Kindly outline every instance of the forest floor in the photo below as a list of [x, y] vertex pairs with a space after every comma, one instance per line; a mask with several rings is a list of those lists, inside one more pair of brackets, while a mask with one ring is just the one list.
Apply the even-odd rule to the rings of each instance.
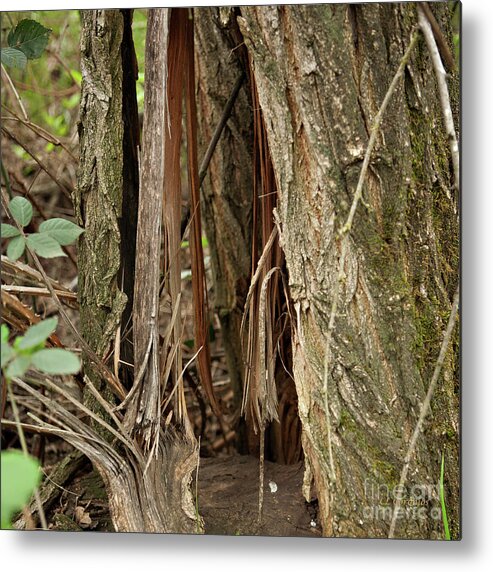
[[[205, 534], [320, 537], [321, 528], [317, 518], [317, 502], [307, 503], [302, 496], [303, 463], [288, 466], [265, 461], [263, 510], [261, 522], [258, 518], [259, 478], [259, 460], [247, 454], [201, 459], [198, 476], [198, 490], [194, 479], [191, 490], [198, 491], [197, 506], [204, 523]], [[94, 531], [109, 532], [114, 531], [111, 520], [106, 493], [99, 475], [93, 471], [90, 464], [83, 460], [74, 462], [79, 470], [64, 486], [55, 491], [46, 515], [49, 529], [63, 531]]]

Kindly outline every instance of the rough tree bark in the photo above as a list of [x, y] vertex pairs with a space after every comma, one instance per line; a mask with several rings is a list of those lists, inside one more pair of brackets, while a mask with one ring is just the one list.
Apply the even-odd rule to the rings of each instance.
[[[100, 421], [95, 421], [92, 428], [82, 425], [68, 412], [60, 412], [68, 425], [87, 435], [85, 440], [69, 432], [64, 437], [89, 457], [105, 481], [113, 523], [117, 531], [154, 532], [200, 532], [189, 485], [192, 471], [196, 465], [197, 448], [194, 439], [171, 427], [161, 429], [159, 358], [159, 344], [157, 336], [157, 310], [161, 238], [160, 229], [162, 197], [166, 92], [166, 69], [168, 10], [150, 10], [146, 55], [150, 68], [146, 76], [147, 99], [144, 125], [143, 190], [144, 196], [140, 206], [139, 235], [136, 254], [136, 212], [122, 212], [122, 206], [136, 208], [138, 189], [136, 154], [138, 135], [136, 128], [135, 71], [129, 14], [118, 10], [84, 10], [81, 44], [82, 96], [81, 100], [79, 185], [74, 198], [79, 221], [85, 228], [79, 251], [79, 291], [81, 332], [101, 360], [107, 360], [118, 341], [117, 333], [123, 317], [129, 319], [127, 301], [133, 297], [137, 319], [134, 324], [137, 335], [135, 373], [144, 365], [146, 377], [138, 388], [122, 405], [130, 405], [123, 419], [107, 405], [115, 402], [105, 384], [100, 371], [88, 357], [84, 356], [84, 376], [106, 399], [106, 405], [89, 389], [85, 401], [90, 411], [109, 421], [102, 432]], [[150, 338], [153, 342], [151, 356], [145, 357]], [[151, 263], [153, 270], [149, 278], [145, 271]], [[125, 77], [122, 72], [122, 61], [126, 68]], [[142, 388], [147, 399], [141, 401]], [[136, 284], [134, 296], [134, 271]]]
[[[332, 338], [327, 379], [329, 420], [324, 412], [325, 388], [324, 358], [331, 304], [336, 289], [340, 248], [339, 230], [347, 219], [373, 121], [409, 42], [418, 17], [414, 3], [390, 4], [240, 7], [239, 14], [218, 9], [199, 11], [202, 44], [221, 54], [213, 67], [206, 51], [199, 53], [203, 107], [217, 114], [225, 77], [232, 77], [226, 55], [229, 45], [222, 22], [230, 18], [237, 22], [251, 57], [279, 194], [278, 212], [281, 242], [287, 260], [290, 294], [296, 311], [292, 331], [293, 362], [306, 459], [305, 492], [313, 478], [320, 505], [320, 517], [325, 536], [384, 536], [388, 534], [392, 503], [397, 493], [423, 506], [425, 511], [408, 513], [398, 521], [396, 536], [411, 538], [443, 537], [437, 492], [441, 453], [445, 450], [448, 508], [453, 537], [459, 536], [458, 389], [458, 338], [449, 349], [440, 387], [432, 401], [432, 413], [420, 438], [405, 491], [395, 491], [403, 461], [438, 354], [458, 280], [459, 237], [457, 207], [449, 153], [433, 71], [424, 42], [420, 39], [385, 115], [367, 177], [364, 193], [351, 233], [338, 313]], [[250, 115], [239, 107], [213, 167], [212, 186], [205, 199], [206, 212], [215, 212], [214, 232], [207, 230], [219, 253], [237, 242], [216, 243], [229, 224], [218, 230], [225, 201], [244, 200], [248, 188], [236, 195], [219, 175], [231, 173], [225, 180], [245, 180], [248, 168], [243, 157], [236, 166], [229, 156], [245, 148]], [[448, 3], [432, 4], [434, 12], [446, 38], [450, 39]], [[220, 280], [230, 310], [238, 300], [235, 286]], [[454, 112], [458, 110], [458, 75], [449, 76]], [[231, 254], [219, 255], [215, 263], [220, 269]], [[329, 459], [328, 434], [331, 438], [333, 461]]]
[[[80, 224], [84, 226], [85, 232], [79, 242], [79, 275], [78, 294], [80, 306], [80, 323], [81, 333], [98, 356], [103, 357], [111, 349], [127, 300], [118, 283], [121, 242], [119, 227], [123, 194], [123, 147], [121, 46], [123, 34], [123, 16], [120, 10], [82, 11], [81, 52], [81, 69], [83, 80], [81, 97], [79, 130], [80, 154], [77, 189], [74, 198], [74, 206]], [[84, 357], [84, 372], [97, 389], [104, 389], [99, 372], [91, 361]], [[101, 409], [89, 393], [86, 397], [91, 410]]]

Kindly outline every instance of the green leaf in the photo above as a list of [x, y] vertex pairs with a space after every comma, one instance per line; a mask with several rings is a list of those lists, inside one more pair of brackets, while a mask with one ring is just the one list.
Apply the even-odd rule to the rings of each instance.
[[8, 342], [9, 334], [9, 329], [7, 325], [8, 324], [2, 323], [0, 329], [0, 334], [1, 332], [0, 338], [2, 343], [6, 343]]
[[1, 344], [1, 359], [2, 367], [6, 367], [5, 366], [15, 355], [15, 353], [12, 347], [6, 342], [2, 341]]
[[7, 247], [7, 255], [10, 260], [15, 261], [23, 254], [25, 247], [25, 240], [23, 236], [19, 236], [12, 238]]
[[37, 485], [39, 484], [41, 475], [38, 461], [32, 457], [25, 455], [20, 451], [13, 450], [1, 452], [1, 529], [11, 528], [11, 521], [14, 515], [22, 509], [29, 501]]
[[31, 364], [31, 356], [27, 355], [19, 355], [14, 359], [10, 362], [4, 374], [9, 378], [18, 377], [22, 377], [29, 368]]
[[24, 19], [17, 24], [16, 28], [11, 30], [8, 36], [8, 44], [11, 48], [15, 48], [23, 52], [28, 59], [35, 59], [40, 57], [48, 42], [49, 35], [51, 30], [43, 26], [38, 22], [28, 19]]
[[33, 214], [33, 209], [31, 204], [28, 200], [23, 197], [18, 196], [12, 199], [9, 204], [9, 210], [13, 217], [19, 225], [23, 227], [27, 226], [30, 222], [32, 218]]
[[72, 77], [79, 87], [81, 86], [82, 76], [81, 72], [78, 70], [72, 69], [71, 68], [70, 73]]
[[21, 50], [13, 48], [8, 47], [0, 49], [0, 55], [1, 63], [9, 67], [12, 67], [20, 69], [25, 69], [27, 62], [27, 57]]
[[18, 349], [23, 350], [32, 348], [44, 342], [56, 329], [58, 321], [57, 318], [51, 318], [42, 321], [29, 327], [19, 343]]
[[60, 218], [55, 218], [42, 222], [39, 228], [40, 233], [47, 234], [57, 241], [61, 245], [68, 245], [75, 241], [85, 230], [70, 221]]
[[80, 369], [80, 362], [77, 356], [70, 351], [59, 348], [50, 348], [41, 350], [32, 355], [32, 362], [34, 367], [47, 374], [76, 374]]
[[30, 248], [31, 248], [40, 256], [47, 258], [52, 258], [60, 256], [66, 256], [59, 244], [55, 239], [44, 233], [32, 233], [27, 238], [27, 242]]
[[9, 224], [2, 223], [1, 226], [1, 230], [0, 230], [2, 238], [11, 238], [20, 235], [20, 231], [16, 228], [13, 226]]

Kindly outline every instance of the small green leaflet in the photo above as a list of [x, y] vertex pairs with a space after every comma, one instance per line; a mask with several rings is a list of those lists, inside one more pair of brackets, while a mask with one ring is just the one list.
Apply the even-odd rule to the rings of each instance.
[[2, 223], [1, 226], [1, 237], [4, 238], [11, 238], [20, 235], [20, 231], [16, 228], [13, 226], [9, 224]]
[[50, 348], [41, 350], [32, 355], [32, 363], [35, 368], [47, 374], [57, 374], [61, 375], [77, 373], [80, 369], [80, 361], [72, 352], [59, 348]]
[[10, 241], [7, 247], [7, 255], [10, 260], [15, 261], [23, 255], [25, 247], [25, 240], [23, 236], [16, 236]]
[[55, 218], [44, 221], [39, 227], [40, 233], [46, 234], [57, 241], [61, 245], [65, 246], [70, 244], [76, 240], [84, 231], [84, 230], [73, 223], [67, 220], [60, 218]]
[[6, 377], [10, 379], [14, 377], [22, 377], [29, 368], [31, 364], [31, 355], [19, 355], [10, 362], [5, 372]]
[[8, 324], [2, 323], [0, 328], [1, 336], [1, 342], [4, 343], [8, 342], [9, 334], [9, 329], [7, 325]]
[[39, 469], [39, 464], [34, 458], [23, 454], [21, 451], [12, 450], [10, 451], [5, 451], [1, 453], [1, 529], [7, 529], [11, 528], [11, 520], [15, 514], [23, 508], [29, 501], [37, 485], [39, 484], [41, 475]]
[[28, 246], [40, 256], [47, 258], [52, 258], [60, 256], [66, 256], [59, 244], [54, 238], [44, 233], [35, 233], [28, 235], [27, 240]]
[[49, 35], [51, 30], [41, 25], [40, 23], [30, 19], [24, 19], [18, 23], [16, 27], [9, 32], [7, 40], [10, 48], [14, 48], [23, 52], [28, 59], [35, 59], [40, 57], [48, 42]]
[[11, 214], [18, 224], [23, 227], [27, 226], [30, 222], [32, 218], [33, 214], [33, 209], [31, 204], [28, 200], [23, 197], [18, 196], [12, 199], [9, 203], [9, 210]]
[[41, 321], [29, 327], [24, 335], [20, 340], [16, 349], [23, 350], [32, 348], [46, 341], [46, 340], [56, 329], [58, 321], [57, 318], [52, 318]]
[[27, 64], [27, 57], [21, 50], [7, 47], [0, 49], [0, 55], [1, 63], [6, 66], [20, 69], [24, 69]]
[[1, 358], [2, 366], [5, 366], [15, 355], [15, 353], [11, 346], [7, 343], [2, 341], [1, 344]]

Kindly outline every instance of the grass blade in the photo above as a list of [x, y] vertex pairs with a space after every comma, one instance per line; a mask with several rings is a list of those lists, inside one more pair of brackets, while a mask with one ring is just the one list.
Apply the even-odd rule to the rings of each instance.
[[444, 453], [442, 452], [441, 466], [440, 479], [440, 499], [441, 505], [442, 519], [444, 527], [445, 536], [446, 540], [451, 540], [448, 521], [445, 501], [444, 492]]

